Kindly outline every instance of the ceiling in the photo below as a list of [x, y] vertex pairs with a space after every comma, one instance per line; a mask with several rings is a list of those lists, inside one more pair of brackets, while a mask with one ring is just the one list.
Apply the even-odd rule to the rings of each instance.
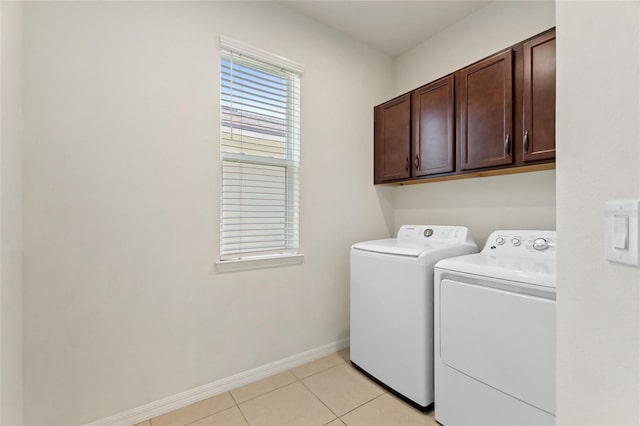
[[280, 3], [350, 36], [376, 49], [392, 56], [396, 56], [412, 48], [447, 27], [487, 5], [491, 1], [433, 1], [429, 0], [417, 1], [390, 0], [380, 1], [299, 1], [281, 1]]

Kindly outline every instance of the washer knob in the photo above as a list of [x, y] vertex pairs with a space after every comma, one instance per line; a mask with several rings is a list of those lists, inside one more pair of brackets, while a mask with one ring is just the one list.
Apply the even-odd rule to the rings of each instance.
[[533, 247], [535, 250], [542, 251], [546, 250], [549, 246], [549, 245], [546, 239], [542, 238], [536, 238], [533, 242]]
[[505, 239], [502, 237], [497, 237], [496, 240], [496, 244], [501, 245], [503, 245], [505, 243]]
[[514, 238], [511, 240], [512, 246], [516, 247], [521, 245], [521, 240], [518, 238]]

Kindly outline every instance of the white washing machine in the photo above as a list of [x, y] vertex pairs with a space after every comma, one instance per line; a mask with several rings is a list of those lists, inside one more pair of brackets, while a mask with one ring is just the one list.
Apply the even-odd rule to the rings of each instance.
[[435, 270], [435, 419], [445, 426], [462, 425], [553, 425], [555, 421], [555, 323], [556, 301], [556, 233], [552, 231], [497, 231], [492, 233], [481, 253], [439, 261]]
[[443, 258], [477, 252], [477, 247], [466, 227], [454, 226], [403, 225], [395, 238], [357, 243], [351, 248], [350, 355], [352, 364], [419, 408], [425, 409], [433, 403], [433, 266]]

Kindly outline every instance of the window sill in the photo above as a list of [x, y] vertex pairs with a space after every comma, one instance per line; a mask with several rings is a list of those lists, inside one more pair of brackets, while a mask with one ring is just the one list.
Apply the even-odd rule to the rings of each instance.
[[220, 273], [269, 268], [302, 264], [304, 259], [304, 254], [297, 254], [295, 255], [284, 255], [264, 257], [259, 257], [247, 259], [233, 260], [217, 261], [215, 264], [216, 271]]

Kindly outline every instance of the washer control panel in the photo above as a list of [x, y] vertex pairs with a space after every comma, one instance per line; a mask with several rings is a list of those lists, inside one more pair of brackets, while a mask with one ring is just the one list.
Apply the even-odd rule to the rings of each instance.
[[528, 254], [534, 256], [555, 256], [556, 246], [556, 231], [516, 230], [499, 230], [492, 233], [489, 237], [482, 251], [485, 252], [499, 253], [504, 255], [521, 256], [527, 256]]
[[398, 231], [397, 239], [401, 241], [411, 243], [446, 242], [463, 242], [468, 241], [473, 242], [468, 228], [461, 226], [427, 225], [402, 225]]

